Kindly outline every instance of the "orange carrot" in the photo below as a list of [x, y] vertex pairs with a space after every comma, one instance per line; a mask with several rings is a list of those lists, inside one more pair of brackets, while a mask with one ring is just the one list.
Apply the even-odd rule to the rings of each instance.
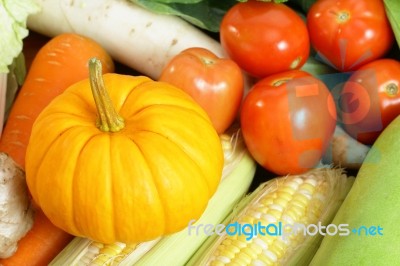
[[[26, 79], [17, 96], [11, 110], [0, 140], [0, 151], [8, 153], [24, 170], [26, 149], [34, 121], [47, 104], [72, 84], [88, 77], [88, 60], [93, 57], [99, 58], [103, 65], [103, 72], [114, 72], [114, 64], [107, 52], [98, 44], [89, 38], [70, 33], [66, 33], [57, 36], [47, 42], [38, 52], [31, 63]], [[33, 228], [19, 241], [17, 252], [9, 258], [0, 260], [0, 265], [23, 265], [36, 266], [47, 265], [71, 240], [72, 236], [53, 225], [37, 206]]]
[[44, 45], [35, 56], [24, 83], [20, 90], [11, 110], [0, 141], [0, 150], [9, 154], [14, 160], [18, 164], [24, 169], [25, 159], [25, 153], [33, 123], [38, 115], [49, 102], [55, 97], [60, 94], [68, 87], [74, 83], [88, 77], [88, 59], [95, 56], [102, 60], [104, 72], [114, 72], [114, 65], [110, 57], [99, 44], [88, 38], [74, 34], [67, 33], [56, 36]]

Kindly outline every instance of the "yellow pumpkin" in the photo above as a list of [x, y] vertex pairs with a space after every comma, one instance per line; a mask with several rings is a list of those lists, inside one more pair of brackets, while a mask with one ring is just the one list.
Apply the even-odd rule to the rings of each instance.
[[120, 242], [131, 243], [149, 240], [184, 229], [191, 219], [198, 219], [204, 210], [210, 198], [216, 190], [221, 178], [223, 165], [223, 153], [219, 137], [204, 110], [189, 96], [181, 90], [166, 83], [154, 81], [147, 77], [124, 75], [114, 73], [102, 75], [100, 61], [94, 59], [90, 61], [90, 78], [74, 84], [49, 104], [38, 117], [34, 124], [26, 154], [26, 173], [27, 183], [34, 201], [54, 224], [69, 233], [106, 243]]

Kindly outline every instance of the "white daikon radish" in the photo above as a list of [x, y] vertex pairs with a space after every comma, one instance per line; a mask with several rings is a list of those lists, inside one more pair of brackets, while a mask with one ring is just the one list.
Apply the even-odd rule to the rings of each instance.
[[162, 69], [172, 57], [187, 48], [196, 46], [208, 49], [221, 57], [226, 56], [219, 42], [191, 24], [176, 16], [162, 15], [151, 12], [126, 0], [95, 0], [91, 1], [81, 0], [35, 0], [40, 7], [41, 11], [28, 17], [28, 28], [34, 31], [50, 37], [66, 32], [72, 32], [92, 38], [105, 48], [115, 60], [137, 71], [154, 79], [158, 79]]

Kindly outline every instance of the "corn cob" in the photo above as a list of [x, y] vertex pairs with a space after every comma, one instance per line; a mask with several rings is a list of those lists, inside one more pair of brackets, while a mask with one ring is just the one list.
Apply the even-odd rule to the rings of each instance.
[[[313, 170], [303, 175], [280, 177], [267, 181], [241, 202], [236, 209], [225, 222], [226, 229], [220, 237], [207, 240], [191, 259], [187, 265], [207, 265], [211, 266], [238, 265], [308, 265], [322, 238], [322, 234], [316, 234], [312, 236], [306, 236], [304, 231], [296, 231], [294, 225], [316, 225], [320, 222], [324, 227], [330, 222], [344, 199], [354, 181], [353, 177], [349, 178], [339, 169], [334, 169], [325, 167]], [[256, 224], [261, 229], [260, 225], [275, 229], [267, 233], [263, 231], [256, 231]], [[242, 226], [240, 230], [236, 227], [235, 232], [226, 232], [229, 225]]]
[[[208, 235], [189, 235], [186, 229], [175, 234], [151, 241], [137, 244], [127, 245], [121, 243], [117, 243], [110, 245], [106, 245], [83, 238], [76, 237], [72, 241], [50, 264], [55, 266], [62, 265], [76, 266], [113, 265], [167, 265], [171, 266], [176, 265], [180, 266], [186, 263], [192, 255], [206, 239]], [[207, 223], [215, 224], [219, 223], [225, 219], [235, 205], [245, 196], [251, 184], [255, 173], [256, 165], [252, 157], [248, 154], [239, 130], [233, 128], [220, 136], [225, 158], [224, 167], [219, 187], [213, 197], [211, 198], [208, 206], [203, 214], [197, 222], [206, 224]], [[170, 256], [174, 252], [180, 256]]]
[[92, 241], [86, 238], [76, 237], [69, 244], [49, 265], [69, 265], [84, 266], [88, 265], [93, 266], [118, 265], [130, 254], [135, 252], [136, 256], [140, 256], [148, 252], [159, 240], [159, 239], [137, 244], [132, 244], [128, 245], [123, 243], [108, 244], [104, 244], [94, 241]]

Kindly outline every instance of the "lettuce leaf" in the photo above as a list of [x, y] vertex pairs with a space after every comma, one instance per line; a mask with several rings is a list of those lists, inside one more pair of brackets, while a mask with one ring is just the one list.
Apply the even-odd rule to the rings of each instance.
[[29, 15], [39, 11], [39, 6], [32, 0], [0, 0], [0, 38], [1, 42], [0, 53], [0, 73], [9, 73], [9, 67], [17, 56], [22, 52], [23, 44], [22, 40], [27, 36], [29, 32], [26, 25], [26, 20]]
[[7, 120], [13, 103], [20, 87], [23, 83], [25, 79], [26, 74], [26, 70], [25, 59], [23, 53], [20, 53], [13, 61], [8, 67], [9, 72], [7, 73], [3, 72], [2, 74], [0, 71], [0, 135], [1, 137], [3, 127]]
[[7, 81], [7, 86], [5, 106], [5, 118], [6, 120], [8, 116], [16, 96], [19, 89], [22, 85], [25, 79], [26, 75], [26, 69], [25, 58], [23, 53], [20, 53], [13, 61], [11, 65], [9, 67], [9, 71]]

